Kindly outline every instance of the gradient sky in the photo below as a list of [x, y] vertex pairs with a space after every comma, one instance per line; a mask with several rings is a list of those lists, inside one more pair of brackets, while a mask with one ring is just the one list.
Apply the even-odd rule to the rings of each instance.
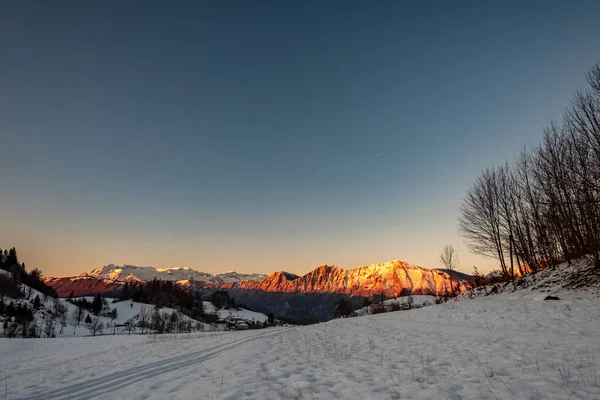
[[458, 211], [465, 192], [482, 169], [514, 157], [523, 145], [538, 142], [544, 125], [559, 117], [575, 91], [584, 85], [584, 72], [600, 58], [599, 1], [340, 1], [142, 1], [35, 1], [0, 2], [0, 248], [16, 246], [28, 268], [40, 267], [47, 276], [73, 275], [110, 263], [165, 267], [186, 266], [213, 273], [231, 270], [269, 273], [279, 269], [302, 274], [321, 264], [335, 264], [345, 268], [399, 258], [428, 268], [439, 267], [438, 254], [445, 243], [453, 243], [459, 251], [464, 272], [492, 270], [494, 261], [469, 254], [456, 231]]

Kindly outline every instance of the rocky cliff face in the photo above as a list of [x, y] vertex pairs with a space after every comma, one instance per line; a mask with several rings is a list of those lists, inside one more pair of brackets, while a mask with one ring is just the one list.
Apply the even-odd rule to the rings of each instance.
[[[260, 290], [265, 292], [330, 293], [335, 293], [365, 296], [381, 294], [391, 297], [412, 293], [417, 294], [441, 295], [450, 290], [450, 276], [447, 272], [422, 268], [403, 261], [392, 261], [390, 262], [368, 265], [349, 270], [345, 270], [336, 266], [323, 265], [303, 276], [299, 276], [279, 271], [257, 282], [243, 281], [222, 285], [223, 288], [254, 290]], [[453, 287], [458, 287], [461, 292], [466, 289], [465, 283], [461, 278], [453, 277]]]
[[72, 290], [75, 296], [93, 295], [97, 293], [106, 294], [121, 290], [125, 282], [135, 285], [155, 279], [166, 281], [173, 281], [183, 286], [200, 290], [212, 290], [223, 284], [237, 282], [242, 280], [255, 281], [265, 278], [266, 274], [246, 274], [234, 272], [228, 272], [215, 275], [194, 270], [188, 267], [168, 268], [142, 267], [130, 265], [117, 266], [110, 264], [75, 277], [53, 278], [44, 278], [44, 281], [55, 289], [60, 297], [67, 297]]
[[[118, 266], [110, 265], [77, 277], [67, 278], [46, 278], [45, 282], [55, 288], [61, 297], [67, 296], [72, 289], [76, 296], [105, 293], [121, 289], [124, 282], [137, 283], [154, 279], [175, 281], [180, 285], [196, 290], [203, 291], [219, 289], [238, 289], [276, 293], [322, 293], [345, 294], [360, 296], [370, 296], [383, 294], [388, 297], [412, 294], [441, 295], [450, 290], [450, 276], [446, 271], [425, 269], [403, 261], [390, 262], [368, 265], [348, 270], [333, 266], [323, 265], [303, 276], [280, 271], [274, 273], [267, 277], [260, 274], [241, 274], [232, 272], [216, 275], [203, 273], [186, 268], [159, 269], [151, 267]], [[466, 290], [464, 280], [454, 276], [452, 285], [462, 291]]]
[[79, 277], [49, 278], [44, 278], [44, 282], [55, 289], [59, 297], [68, 297], [72, 290], [75, 297], [91, 295], [98, 294], [96, 293], [104, 294], [121, 290], [125, 283], [118, 282], [111, 280], [97, 278], [91, 277], [81, 276]]

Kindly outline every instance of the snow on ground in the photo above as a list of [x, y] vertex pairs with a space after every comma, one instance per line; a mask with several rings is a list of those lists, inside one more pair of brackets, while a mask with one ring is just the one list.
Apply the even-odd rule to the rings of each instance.
[[[98, 318], [108, 327], [103, 330], [103, 334], [112, 334], [113, 330], [112, 325], [122, 325], [127, 321], [133, 318], [136, 325], [139, 314], [144, 307], [153, 313], [154, 306], [150, 304], [140, 303], [129, 300], [113, 303], [111, 298], [107, 298], [108, 306], [110, 310], [117, 309], [117, 317], [113, 320], [112, 318], [99, 316]], [[57, 328], [57, 337], [64, 337], [72, 336], [75, 330], [75, 336], [81, 336], [90, 335], [90, 332], [83, 320], [83, 318], [76, 330], [74, 328], [75, 322], [72, 316], [72, 311], [76, 306], [66, 301], [63, 302], [68, 306], [71, 317], [67, 319], [69, 325], [64, 330], [62, 335]], [[214, 330], [215, 328], [209, 324], [201, 323], [187, 316], [182, 314], [183, 321], [191, 321], [194, 325], [200, 324], [203, 330]], [[169, 315], [177, 310], [167, 307], [163, 307], [159, 309], [161, 313], [165, 313]], [[115, 329], [115, 333], [128, 333], [128, 327], [119, 327]], [[87, 300], [92, 301], [94, 297], [85, 297]], [[133, 332], [139, 332], [140, 328], [136, 328]], [[90, 317], [94, 317], [92, 313]]]
[[[412, 297], [413, 305], [418, 307], [431, 305], [435, 304], [436, 298], [435, 296], [425, 295], [414, 295]], [[383, 304], [386, 309], [388, 309], [394, 305], [405, 307], [408, 305], [410, 296], [403, 296], [393, 299], [384, 300]], [[372, 305], [358, 309], [354, 313], [354, 315], [361, 316], [367, 315], [372, 313], [371, 309], [374, 307]], [[377, 307], [377, 304], [373, 305]]]
[[551, 267], [541, 270], [536, 273], [516, 278], [513, 282], [498, 283], [491, 285], [481, 286], [461, 294], [457, 299], [465, 299], [492, 295], [498, 293], [510, 294], [511, 298], [528, 297], [541, 300], [550, 295], [558, 295], [562, 299], [567, 299], [595, 296], [600, 296], [600, 270], [595, 267], [593, 258], [584, 257], [580, 259], [563, 263], [555, 267]]
[[600, 298], [594, 297], [545, 302], [534, 296], [517, 296], [507, 294], [453, 302], [417, 309], [331, 321], [306, 327], [276, 328], [238, 332], [224, 332], [137, 336], [107, 336], [92, 338], [26, 339], [0, 339], [0, 367], [3, 371], [5, 390], [9, 399], [185, 399], [196, 398], [219, 399], [594, 399], [600, 399], [600, 374], [594, 365], [600, 365]]
[[268, 276], [264, 274], [251, 274], [239, 273], [232, 271], [220, 274], [213, 274], [197, 271], [187, 267], [159, 268], [148, 266], [138, 266], [128, 265], [118, 266], [113, 264], [109, 264], [101, 268], [94, 269], [88, 274], [83, 274], [80, 276], [89, 276], [118, 281], [151, 281], [155, 278], [160, 280], [173, 281], [187, 281], [191, 279], [198, 281], [217, 283], [221, 284], [224, 283], [237, 282], [244, 280], [258, 281]]
[[[22, 286], [26, 294], [31, 290], [30, 300], [24, 299], [4, 299], [6, 304], [12, 301], [14, 303], [25, 303], [31, 306], [31, 302], [36, 295], [40, 297], [43, 307], [35, 312], [34, 317], [41, 330], [52, 313], [50, 312], [54, 307], [54, 302], [57, 301], [66, 307], [66, 325], [61, 329], [60, 321], [54, 317], [55, 325], [55, 332], [56, 337], [60, 337], [87, 336], [92, 334], [84, 320], [88, 314], [91, 318], [97, 318], [104, 324], [104, 329], [96, 335], [129, 334], [128, 327], [123, 326], [125, 322], [133, 318], [134, 326], [138, 322], [137, 318], [143, 307], [147, 308], [149, 312], [153, 312], [154, 306], [149, 304], [134, 302], [130, 300], [121, 301], [114, 303], [112, 298], [106, 298], [109, 310], [117, 309], [117, 318], [113, 318], [101, 316], [96, 316], [84, 309], [79, 325], [76, 324], [76, 320], [73, 314], [77, 307], [64, 299], [54, 299], [48, 296], [44, 302], [44, 295], [36, 290], [23, 285]], [[196, 321], [187, 316], [182, 314], [182, 319], [193, 323], [194, 330], [198, 327], [205, 331], [212, 331], [217, 328], [212, 325]], [[165, 313], [169, 315], [177, 311], [171, 308], [163, 307], [160, 310], [161, 314]], [[136, 327], [131, 331], [134, 333], [139, 333], [141, 329]], [[88, 296], [82, 297], [91, 302], [94, 296]], [[118, 327], [112, 327], [115, 325], [122, 325]]]
[[264, 322], [268, 320], [268, 316], [262, 313], [252, 311], [241, 308], [239, 309], [216, 309], [212, 303], [208, 301], [204, 301], [203, 304], [204, 312], [208, 314], [216, 312], [219, 316], [219, 319], [223, 319], [229, 316], [231, 316], [235, 318], [239, 318], [250, 321]]

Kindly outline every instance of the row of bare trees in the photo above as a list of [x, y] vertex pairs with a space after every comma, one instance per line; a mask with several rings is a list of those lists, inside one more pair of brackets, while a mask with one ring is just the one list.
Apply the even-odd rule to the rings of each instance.
[[578, 91], [560, 122], [553, 122], [545, 129], [542, 141], [539, 145], [525, 148], [514, 162], [497, 167], [488, 168], [479, 175], [464, 200], [459, 216], [459, 232], [470, 249], [475, 253], [497, 259], [506, 276], [515, 276], [515, 268], [521, 268], [520, 273], [533, 272], [546, 266], [592, 254], [598, 261], [600, 253], [600, 62], [587, 73], [588, 88]]
[[[194, 327], [190, 318], [185, 318], [181, 312], [177, 311], [170, 313], [163, 312], [161, 313], [158, 307], [151, 308], [150, 306], [145, 305], [141, 307], [137, 324], [142, 333], [151, 331], [152, 330], [156, 333], [181, 333], [192, 332], [193, 329], [202, 330], [202, 324], [197, 321]], [[133, 325], [133, 319], [129, 321], [130, 327]]]

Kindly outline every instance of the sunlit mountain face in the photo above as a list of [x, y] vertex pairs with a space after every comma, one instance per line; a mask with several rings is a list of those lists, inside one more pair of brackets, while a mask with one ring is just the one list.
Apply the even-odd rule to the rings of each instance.
[[[251, 290], [274, 293], [331, 293], [364, 296], [383, 295], [389, 297], [411, 294], [440, 295], [450, 291], [451, 283], [450, 275], [445, 271], [422, 268], [403, 261], [395, 261], [368, 265], [348, 270], [335, 266], [323, 265], [302, 276], [280, 271], [267, 276], [263, 274], [246, 274], [231, 272], [220, 274], [212, 274], [196, 271], [188, 267], [178, 268], [163, 268], [107, 265], [76, 277], [60, 278], [46, 278], [46, 282], [55, 288], [60, 296], [68, 296], [71, 291], [76, 295], [85, 295], [110, 292], [120, 290], [125, 283], [135, 284], [155, 279], [172, 281], [194, 290], [230, 289]], [[455, 276], [452, 280], [452, 289], [463, 292], [466, 288], [465, 280]]]

